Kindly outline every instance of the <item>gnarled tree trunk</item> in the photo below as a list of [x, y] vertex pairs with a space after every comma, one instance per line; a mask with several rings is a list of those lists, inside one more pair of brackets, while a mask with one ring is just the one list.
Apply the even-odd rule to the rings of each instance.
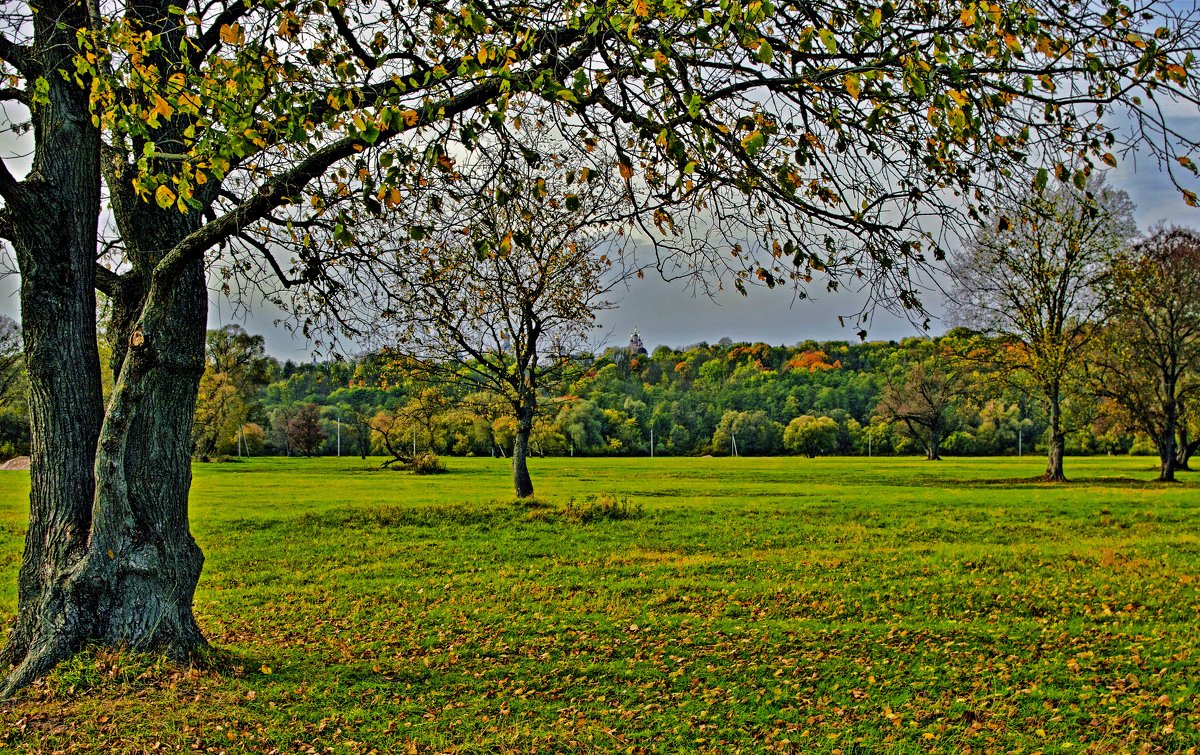
[[[34, 165], [53, 180], [37, 198], [43, 209], [27, 226], [41, 233], [14, 241], [22, 271], [22, 309], [31, 390], [32, 458], [31, 522], [19, 581], [18, 616], [0, 659], [16, 666], [0, 688], [0, 697], [9, 696], [87, 643], [163, 652], [182, 660], [206, 644], [192, 615], [192, 598], [204, 559], [189, 532], [187, 519], [192, 415], [203, 366], [207, 295], [202, 261], [157, 277], [150, 272], [166, 251], [196, 227], [197, 218], [143, 204], [122, 206], [116, 190], [114, 204], [122, 231], [133, 270], [121, 278], [106, 272], [99, 283], [113, 295], [114, 368], [118, 374], [108, 411], [104, 412], [96, 338], [96, 223], [99, 212], [99, 142], [87, 111], [86, 93], [71, 84], [62, 95], [82, 118], [59, 117], [54, 127], [70, 128], [67, 142]], [[62, 222], [46, 222], [46, 208], [51, 208]]]
[[[12, 241], [21, 275], [22, 326], [30, 388], [31, 448], [30, 522], [18, 582], [18, 614], [0, 658], [4, 664], [23, 664], [29, 657], [70, 653], [74, 640], [61, 647], [58, 619], [70, 601], [65, 584], [86, 557], [94, 491], [93, 462], [103, 409], [96, 336], [95, 266], [100, 195], [99, 170], [99, 133], [91, 122], [87, 92], [59, 74], [59, 70], [72, 70], [77, 28], [87, 27], [86, 6], [81, 3], [50, 4], [34, 15], [34, 56], [43, 66], [47, 101], [33, 110], [32, 118], [39, 147], [27, 179], [18, 185], [6, 187], [7, 235]], [[12, 692], [14, 684], [0, 686], [0, 697]], [[76, 622], [84, 617], [62, 616]]]

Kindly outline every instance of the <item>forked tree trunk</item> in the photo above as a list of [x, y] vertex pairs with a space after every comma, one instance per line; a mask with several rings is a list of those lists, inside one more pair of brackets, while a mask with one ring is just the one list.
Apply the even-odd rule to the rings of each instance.
[[931, 461], [941, 461], [940, 450], [940, 436], [935, 432], [931, 432], [929, 441], [926, 447], [926, 460]]
[[[207, 298], [202, 263], [196, 262], [174, 280], [157, 281], [150, 287], [141, 318], [126, 337], [128, 346], [101, 431], [95, 463], [95, 493], [88, 524], [67, 533], [72, 549], [66, 556], [56, 553], [50, 557], [52, 577], [35, 601], [32, 591], [20, 606], [18, 628], [29, 624], [33, 631], [22, 652], [18, 645], [8, 660], [20, 662], [0, 691], [5, 696], [25, 685], [87, 643], [164, 653], [177, 660], [186, 660], [206, 644], [192, 614], [192, 599], [204, 559], [188, 528], [187, 505], [190, 482], [191, 427], [199, 379], [203, 369]], [[29, 537], [30, 548], [37, 548], [37, 538]]]

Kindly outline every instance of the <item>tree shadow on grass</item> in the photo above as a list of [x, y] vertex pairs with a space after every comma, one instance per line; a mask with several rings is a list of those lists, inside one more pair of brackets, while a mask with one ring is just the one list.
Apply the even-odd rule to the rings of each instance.
[[1151, 489], [1172, 487], [1179, 482], [1165, 482], [1117, 476], [1111, 477], [1094, 477], [1074, 478], [1063, 481], [1049, 481], [1039, 475], [1034, 477], [1003, 478], [987, 479], [967, 478], [931, 480], [921, 481], [925, 486], [938, 487], [948, 487], [989, 488], [1002, 487], [1016, 489], [1045, 489], [1089, 487]]

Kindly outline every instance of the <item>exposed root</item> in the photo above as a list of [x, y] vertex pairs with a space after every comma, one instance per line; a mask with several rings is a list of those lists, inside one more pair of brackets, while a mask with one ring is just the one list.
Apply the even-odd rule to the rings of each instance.
[[47, 641], [33, 646], [21, 662], [5, 679], [0, 689], [0, 700], [10, 699], [14, 694], [51, 670], [56, 665], [70, 656], [74, 651], [76, 644], [66, 633], [55, 635]]

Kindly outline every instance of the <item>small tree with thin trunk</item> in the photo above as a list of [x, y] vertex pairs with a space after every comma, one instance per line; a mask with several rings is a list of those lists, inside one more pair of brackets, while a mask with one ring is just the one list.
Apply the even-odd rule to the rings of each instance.
[[1179, 460], [1179, 433], [1186, 420], [1185, 406], [1200, 395], [1200, 234], [1190, 229], [1161, 230], [1134, 246], [1129, 255], [1114, 262], [1111, 283], [1111, 320], [1093, 355], [1091, 374], [1095, 392], [1118, 405], [1129, 423], [1154, 440], [1160, 456], [1160, 481], [1173, 481]]
[[[391, 349], [405, 358], [419, 375], [489, 389], [509, 405], [516, 423], [511, 452], [515, 495], [526, 498], [534, 493], [526, 459], [541, 392], [555, 384], [592, 327], [595, 311], [609, 307], [605, 294], [631, 271], [618, 264], [618, 225], [626, 206], [624, 194], [615, 177], [574, 156], [564, 156], [549, 149], [556, 137], [544, 126], [523, 127], [522, 135], [538, 144], [548, 156], [538, 159], [502, 142], [463, 158], [459, 165], [447, 158], [428, 171], [424, 181], [444, 185], [443, 199], [431, 207], [396, 208], [391, 215], [356, 227], [357, 247], [349, 262], [355, 292], [367, 295], [337, 313], [342, 324], [353, 317], [374, 325], [377, 336], [395, 341]], [[395, 241], [395, 227], [411, 228], [405, 240]]]
[[1086, 181], [1083, 189], [1065, 184], [1052, 190], [1028, 193], [1000, 208], [998, 222], [982, 229], [952, 263], [954, 286], [950, 299], [960, 321], [999, 336], [992, 360], [1015, 382], [1030, 382], [1048, 417], [1048, 455], [1045, 480], [1064, 481], [1063, 459], [1068, 428], [1064, 420], [1067, 396], [1081, 384], [1080, 371], [1091, 341], [1105, 317], [1106, 289], [1104, 284], [1112, 255], [1137, 233], [1131, 200], [1125, 192], [1107, 187], [1100, 178]]

